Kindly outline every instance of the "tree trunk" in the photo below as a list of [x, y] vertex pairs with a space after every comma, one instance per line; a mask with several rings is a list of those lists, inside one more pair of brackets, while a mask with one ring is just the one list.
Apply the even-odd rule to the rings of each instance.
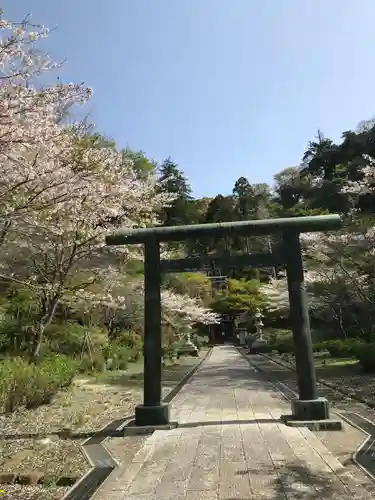
[[50, 325], [54, 317], [60, 297], [56, 295], [52, 300], [49, 306], [47, 315], [44, 316], [39, 323], [33, 330], [33, 339], [31, 353], [30, 362], [36, 362], [40, 356], [40, 352], [44, 336], [45, 329]]
[[0, 232], [0, 245], [2, 245], [5, 243], [6, 237], [7, 236], [12, 224], [11, 220], [9, 219], [8, 219], [4, 222], [4, 226]]
[[45, 326], [42, 324], [38, 324], [33, 330], [33, 340], [31, 353], [30, 362], [32, 363], [37, 361], [39, 357], [44, 334]]

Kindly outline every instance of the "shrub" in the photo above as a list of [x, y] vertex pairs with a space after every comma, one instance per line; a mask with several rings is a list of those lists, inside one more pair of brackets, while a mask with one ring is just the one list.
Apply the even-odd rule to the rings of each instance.
[[99, 351], [107, 344], [108, 340], [107, 334], [105, 330], [95, 327], [86, 327], [75, 323], [67, 322], [69, 323], [53, 324], [48, 327], [45, 332], [45, 338], [53, 352], [74, 356], [80, 354], [84, 346], [84, 340], [86, 335], [89, 334], [91, 343], [95, 350]]
[[34, 366], [29, 364], [21, 358], [14, 358], [12, 359], [7, 359], [0, 363], [0, 405], [5, 413], [9, 413], [14, 411], [27, 403], [27, 397], [29, 390], [29, 384], [34, 372]]
[[61, 390], [70, 386], [72, 382], [77, 369], [77, 364], [66, 356], [55, 356], [47, 358], [37, 364], [30, 364], [22, 358], [17, 358], [7, 359], [0, 363], [0, 406], [4, 412], [12, 412], [21, 407], [33, 408], [43, 404], [51, 402], [52, 398]]
[[128, 347], [120, 344], [116, 342], [111, 342], [105, 350], [105, 357], [107, 360], [111, 359], [111, 364], [107, 366], [109, 370], [126, 370], [129, 360], [130, 352]]
[[78, 368], [81, 373], [91, 373], [100, 372], [104, 370], [106, 361], [102, 350], [94, 352], [90, 355], [86, 354], [80, 358], [79, 364], [79, 368]]
[[278, 339], [276, 342], [274, 346], [280, 355], [281, 354], [294, 354], [294, 345], [293, 338], [291, 337], [284, 337], [286, 338]]
[[334, 340], [324, 341], [313, 345], [314, 352], [328, 351], [331, 357], [342, 358], [346, 358], [355, 356], [355, 350], [358, 344], [358, 340], [354, 339], [348, 339], [344, 340]]
[[274, 331], [271, 339], [270, 340], [268, 345], [270, 350], [277, 350], [279, 354], [294, 354], [294, 343], [292, 333], [290, 330], [278, 330], [278, 333], [275, 338]]
[[325, 342], [319, 342], [314, 344], [313, 345], [313, 352], [316, 353], [326, 352], [327, 350], [326, 345], [325, 347]]
[[173, 342], [163, 349], [163, 359], [164, 363], [167, 360], [171, 361], [175, 361], [179, 356], [178, 352], [179, 350], [180, 344], [177, 342]]
[[30, 385], [25, 406], [28, 408], [34, 408], [44, 404], [50, 403], [55, 395], [61, 390], [70, 386], [78, 369], [76, 362], [63, 355], [54, 355], [56, 356], [46, 358], [39, 364], [34, 366], [34, 370], [33, 375], [30, 381]]
[[139, 360], [142, 356], [143, 350], [143, 348], [140, 350], [136, 348], [130, 349], [125, 346], [123, 346], [124, 348], [128, 350], [128, 361], [131, 362], [135, 362]]
[[6, 318], [0, 322], [0, 352], [4, 353], [8, 353], [10, 352], [19, 354], [29, 346], [29, 325], [21, 324], [16, 319]]
[[359, 362], [363, 369], [367, 373], [375, 373], [375, 343], [368, 344], [366, 343], [357, 343], [356, 347], [353, 349], [355, 357]]
[[205, 343], [206, 345], [207, 343], [208, 337], [203, 337], [197, 334], [196, 334], [192, 336], [192, 341], [199, 351]]
[[142, 355], [143, 349], [143, 341], [141, 336], [134, 332], [130, 331], [120, 331], [114, 333], [113, 338], [116, 344], [120, 345], [128, 349], [128, 361], [133, 362], [138, 361]]

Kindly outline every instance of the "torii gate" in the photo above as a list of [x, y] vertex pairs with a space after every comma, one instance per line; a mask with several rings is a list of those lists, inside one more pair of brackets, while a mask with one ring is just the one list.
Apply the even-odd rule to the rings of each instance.
[[[307, 301], [304, 280], [304, 275], [299, 234], [306, 232], [319, 232], [340, 229], [342, 225], [342, 217], [334, 215], [311, 216], [261, 220], [240, 221], [221, 223], [123, 230], [107, 237], [106, 241], [107, 245], [144, 244], [144, 397], [143, 404], [136, 407], [135, 412], [136, 426], [154, 426], [167, 425], [170, 421], [170, 412], [169, 405], [162, 402], [162, 342], [161, 319], [161, 277], [163, 272], [176, 272], [201, 265], [202, 259], [183, 259], [168, 261], [160, 259], [160, 242], [181, 241], [207, 236], [227, 236], [233, 234], [247, 236], [267, 235], [281, 233], [283, 240], [281, 252], [276, 254], [243, 255], [231, 258], [253, 267], [286, 266], [291, 319], [294, 343], [299, 398], [292, 401], [292, 418], [299, 421], [319, 421], [329, 419], [329, 405], [327, 399], [318, 397]], [[223, 257], [227, 263], [229, 257]]]

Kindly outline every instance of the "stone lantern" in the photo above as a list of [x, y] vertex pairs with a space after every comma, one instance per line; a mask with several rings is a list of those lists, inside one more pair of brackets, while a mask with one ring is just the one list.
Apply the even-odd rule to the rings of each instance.
[[192, 327], [188, 326], [186, 328], [184, 338], [185, 336], [185, 342], [181, 345], [179, 349], [179, 355], [186, 354], [193, 356], [197, 356], [199, 355], [199, 351], [198, 349], [192, 341], [191, 338], [191, 328]]
[[256, 354], [265, 351], [267, 346], [267, 341], [263, 337], [263, 325], [264, 327], [263, 319], [264, 315], [261, 312], [259, 308], [257, 308], [254, 317], [255, 326], [256, 328], [257, 338], [252, 344], [250, 348], [250, 354]]
[[254, 316], [255, 320], [255, 324], [257, 332], [258, 338], [257, 340], [264, 340], [263, 337], [263, 327], [264, 325], [263, 320], [262, 322], [264, 316], [261, 312], [259, 308], [257, 308]]

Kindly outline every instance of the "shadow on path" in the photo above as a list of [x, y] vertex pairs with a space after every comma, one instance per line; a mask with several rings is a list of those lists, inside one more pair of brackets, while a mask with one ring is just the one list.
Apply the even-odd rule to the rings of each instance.
[[250, 424], [278, 423], [282, 423], [282, 419], [264, 418], [265, 419], [259, 418], [261, 419], [242, 420], [238, 420], [216, 421], [208, 421], [192, 422], [180, 424], [179, 423], [178, 428], [193, 428], [201, 426], [207, 427], [205, 426], [227, 425]]
[[[263, 479], [266, 483], [264, 492], [266, 500], [284, 500], [288, 499], [299, 500], [333, 500], [354, 498], [350, 491], [353, 486], [346, 488], [345, 485], [347, 478], [342, 478], [342, 482], [338, 481], [332, 482], [332, 474], [322, 472], [318, 474], [313, 473], [304, 462], [286, 463], [280, 462], [275, 464], [278, 475], [277, 479], [272, 479], [267, 485], [267, 480]], [[250, 468], [237, 471], [237, 475], [242, 476], [249, 475], [250, 482], [257, 482], [257, 477], [260, 473], [259, 469], [253, 469]], [[371, 498], [369, 491], [363, 491], [363, 485], [357, 485], [355, 498], [360, 498], [367, 499]], [[249, 492], [248, 496], [227, 497], [222, 500], [259, 500]], [[262, 477], [271, 476], [274, 470], [273, 467], [263, 467], [261, 473]], [[340, 472], [338, 476], [340, 480]]]

